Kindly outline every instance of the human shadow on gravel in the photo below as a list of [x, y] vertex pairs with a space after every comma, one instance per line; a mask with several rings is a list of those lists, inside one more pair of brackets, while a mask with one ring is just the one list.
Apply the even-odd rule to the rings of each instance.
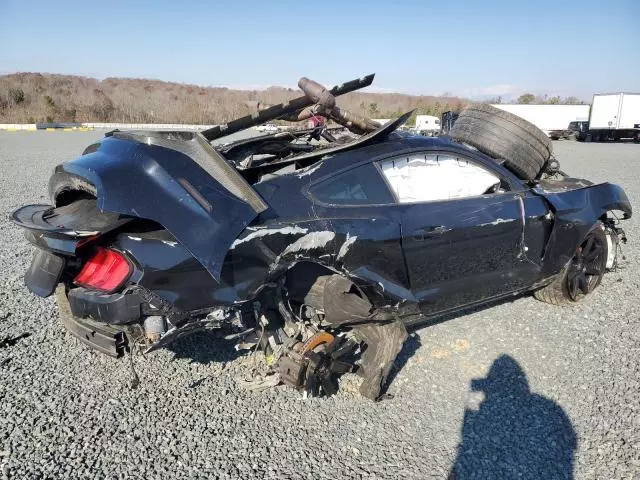
[[485, 397], [478, 410], [465, 409], [461, 438], [456, 459], [448, 480], [485, 479], [489, 478], [504, 479], [573, 479], [574, 452], [577, 446], [576, 434], [568, 417], [560, 406], [549, 399], [530, 391], [526, 375], [517, 361], [506, 354], [495, 360], [486, 378], [471, 380], [471, 391], [484, 392]]

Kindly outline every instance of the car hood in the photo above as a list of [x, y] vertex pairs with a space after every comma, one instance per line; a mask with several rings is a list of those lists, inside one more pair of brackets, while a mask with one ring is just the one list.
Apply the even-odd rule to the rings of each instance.
[[209, 272], [218, 281], [226, 252], [240, 232], [261, 212], [267, 209], [267, 204], [230, 164], [214, 150], [201, 134], [193, 132], [116, 132], [108, 133], [99, 143], [89, 146], [80, 158], [57, 166], [54, 176], [65, 175], [84, 178], [96, 187], [98, 206], [101, 210], [155, 221], [172, 233]]

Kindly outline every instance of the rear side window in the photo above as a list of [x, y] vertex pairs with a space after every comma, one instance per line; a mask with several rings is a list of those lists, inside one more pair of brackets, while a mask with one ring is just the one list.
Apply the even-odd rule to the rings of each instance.
[[309, 191], [315, 199], [323, 203], [335, 205], [365, 205], [388, 204], [394, 203], [394, 199], [376, 168], [371, 164], [366, 164], [337, 175], [311, 187]]
[[504, 188], [500, 179], [496, 175], [485, 168], [465, 158], [449, 154], [427, 154], [419, 153], [394, 158], [380, 162], [380, 168], [400, 203], [406, 203], [436, 201], [466, 198], [493, 193], [502, 193]]

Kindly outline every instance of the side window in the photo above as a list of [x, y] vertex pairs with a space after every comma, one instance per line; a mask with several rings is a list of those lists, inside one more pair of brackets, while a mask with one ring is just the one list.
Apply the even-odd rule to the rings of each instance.
[[320, 202], [337, 205], [370, 205], [395, 203], [394, 199], [384, 181], [375, 167], [369, 163], [345, 172], [315, 185], [310, 188], [311, 195]]
[[379, 166], [400, 203], [420, 202], [455, 199], [470, 197], [486, 194], [503, 192], [500, 178], [485, 168], [465, 158], [449, 154], [411, 154], [406, 156], [398, 157], [380, 162]]

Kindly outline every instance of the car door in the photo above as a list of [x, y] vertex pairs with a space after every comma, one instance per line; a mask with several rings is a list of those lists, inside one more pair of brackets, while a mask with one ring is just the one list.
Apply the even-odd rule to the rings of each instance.
[[524, 210], [521, 193], [514, 192], [499, 174], [467, 158], [456, 154], [418, 152], [378, 162], [378, 166], [403, 209], [401, 218], [402, 242], [412, 292], [420, 304], [423, 313], [431, 314], [466, 305], [519, 289], [529, 281], [523, 256], [524, 250], [523, 214]]
[[313, 202], [311, 214], [317, 219], [327, 223], [329, 229], [335, 233], [336, 248], [334, 265], [336, 269], [347, 273], [365, 292], [374, 305], [381, 306], [392, 304], [416, 304], [410, 289], [401, 242], [401, 212], [379, 171], [371, 162], [358, 165], [317, 182], [313, 182], [308, 189], [308, 195]]

